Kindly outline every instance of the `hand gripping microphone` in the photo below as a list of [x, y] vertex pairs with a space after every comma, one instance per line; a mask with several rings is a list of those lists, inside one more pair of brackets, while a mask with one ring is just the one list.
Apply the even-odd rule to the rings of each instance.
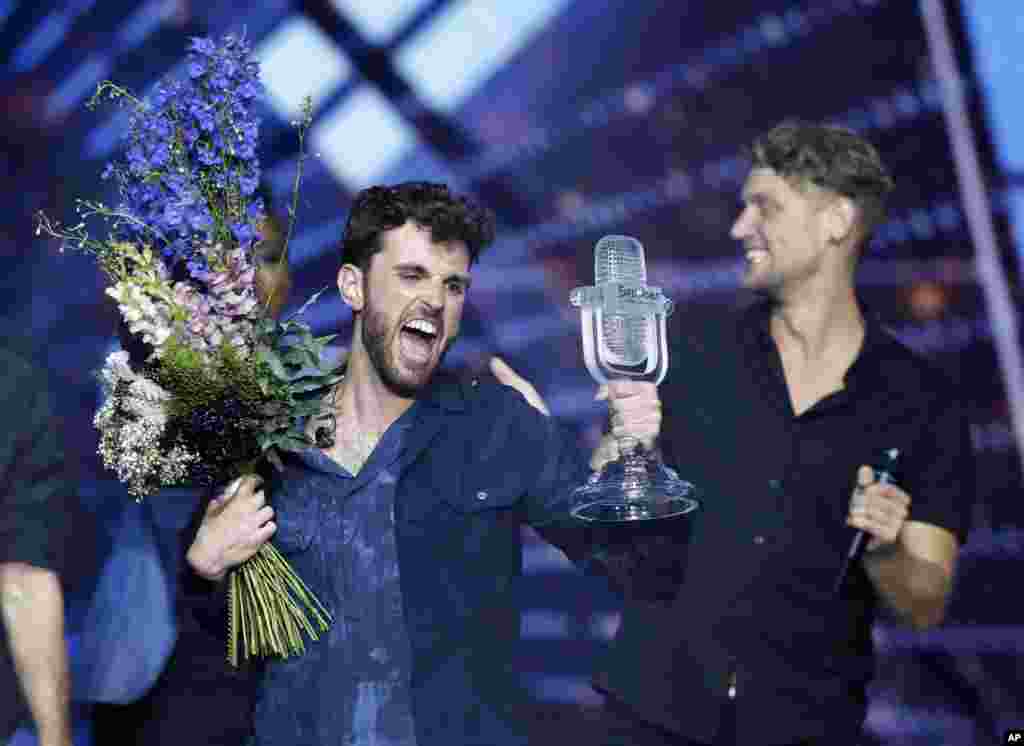
[[[882, 451], [879, 458], [872, 467], [875, 477], [875, 483], [886, 484], [896, 484], [895, 474], [900, 452], [898, 448], [890, 448]], [[858, 529], [855, 534], [848, 549], [834, 587], [834, 591], [837, 595], [841, 592], [851, 566], [859, 557], [863, 550], [863, 546], [868, 537], [863, 529]]]

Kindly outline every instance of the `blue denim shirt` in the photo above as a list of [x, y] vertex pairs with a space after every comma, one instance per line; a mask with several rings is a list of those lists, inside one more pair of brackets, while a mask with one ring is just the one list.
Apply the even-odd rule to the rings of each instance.
[[[420, 746], [501, 746], [526, 743], [512, 655], [518, 638], [518, 610], [510, 593], [513, 579], [521, 573], [521, 524], [567, 528], [569, 495], [587, 476], [586, 457], [573, 436], [536, 411], [514, 390], [489, 381], [474, 385], [437, 380], [384, 437], [365, 468], [354, 479], [320, 453], [307, 453], [288, 460], [284, 471], [269, 487], [279, 527], [274, 541], [336, 619], [327, 635], [297, 658], [269, 661], [258, 688], [255, 726], [259, 745], [316, 746], [323, 744], [416, 744]], [[402, 731], [403, 689], [407, 681], [415, 741]], [[375, 741], [358, 739], [372, 719], [378, 724]], [[393, 554], [386, 541], [393, 536]]]
[[[297, 454], [288, 480], [273, 494], [275, 502], [284, 506], [317, 502], [322, 509], [315, 549], [323, 566], [335, 570], [320, 577], [321, 598], [335, 617], [324, 645], [318, 646], [306, 659], [268, 669], [255, 706], [256, 743], [276, 743], [286, 735], [289, 742], [344, 744], [348, 746], [415, 746], [409, 690], [411, 652], [404, 621], [394, 526], [394, 496], [399, 475], [396, 466], [417, 415], [415, 405], [388, 429], [365, 466], [355, 477], [316, 448]], [[286, 549], [296, 534], [285, 531], [279, 541]]]

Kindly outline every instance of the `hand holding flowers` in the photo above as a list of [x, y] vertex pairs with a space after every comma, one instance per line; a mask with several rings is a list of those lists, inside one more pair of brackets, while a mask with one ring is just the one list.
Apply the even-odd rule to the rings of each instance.
[[[131, 112], [125, 154], [105, 168], [101, 178], [116, 180], [121, 201], [114, 209], [98, 202], [78, 200], [79, 224], [67, 229], [40, 212], [37, 230], [62, 240], [63, 246], [92, 253], [111, 284], [104, 292], [116, 302], [128, 336], [126, 349], [109, 355], [100, 376], [107, 399], [95, 417], [101, 458], [138, 500], [167, 486], [186, 484], [211, 489], [252, 471], [262, 459], [279, 462], [278, 452], [309, 447], [303, 424], [320, 411], [321, 394], [341, 377], [322, 365], [322, 352], [330, 337], [314, 337], [307, 325], [295, 320], [318, 296], [319, 292], [294, 316], [282, 322], [268, 314], [273, 298], [262, 304], [256, 296], [254, 250], [266, 213], [256, 193], [260, 171], [256, 153], [258, 123], [252, 104], [261, 91], [257, 65], [244, 38], [227, 35], [219, 45], [210, 39], [193, 39], [188, 53], [188, 79], [161, 82], [147, 104], [111, 82], [101, 83], [89, 106], [106, 97], [128, 106]], [[230, 574], [229, 659], [271, 654], [285, 656], [304, 651], [303, 633], [315, 640], [331, 617], [269, 542]], [[298, 131], [300, 154], [282, 263], [293, 226], [312, 104], [307, 101]], [[85, 225], [98, 217], [107, 223], [106, 236], [94, 239]]]
[[186, 559], [195, 571], [206, 580], [217, 582], [223, 580], [229, 569], [247, 561], [276, 531], [273, 508], [267, 504], [265, 495], [260, 489], [262, 481], [257, 475], [249, 475], [237, 479], [218, 497], [210, 501], [205, 511], [204, 519], [188, 552]]

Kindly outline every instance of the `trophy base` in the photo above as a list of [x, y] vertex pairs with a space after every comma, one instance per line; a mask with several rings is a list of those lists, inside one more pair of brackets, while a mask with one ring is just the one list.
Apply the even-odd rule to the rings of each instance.
[[600, 523], [622, 523], [655, 520], [676, 517], [690, 513], [698, 507], [697, 501], [686, 498], [672, 498], [664, 501], [629, 501], [608, 499], [579, 504], [572, 509], [571, 514], [579, 520]]
[[574, 490], [571, 513], [578, 520], [600, 523], [625, 523], [673, 518], [685, 515], [697, 509], [700, 503], [695, 497], [698, 490], [693, 484], [680, 478], [676, 472], [659, 461], [640, 456], [609, 463], [603, 471], [592, 475], [585, 484]]

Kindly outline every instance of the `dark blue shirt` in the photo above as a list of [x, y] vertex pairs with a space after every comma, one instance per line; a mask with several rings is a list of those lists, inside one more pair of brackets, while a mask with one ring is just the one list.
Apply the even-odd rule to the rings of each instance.
[[279, 526], [274, 542], [335, 617], [329, 632], [299, 657], [268, 661], [258, 687], [255, 727], [257, 743], [268, 746], [319, 746], [323, 744], [396, 744], [424, 746], [525, 746], [523, 698], [512, 663], [518, 638], [518, 611], [511, 593], [511, 582], [521, 571], [521, 524], [543, 527], [569, 525], [569, 493], [587, 477], [586, 457], [573, 436], [533, 409], [516, 391], [490, 382], [475, 385], [439, 380], [387, 431], [365, 467], [354, 478], [316, 450], [286, 460], [285, 470], [268, 485]]
[[400, 476], [398, 461], [417, 416], [415, 404], [385, 432], [366, 464], [355, 477], [317, 448], [298, 454], [290, 479], [273, 495], [277, 504], [317, 501], [323, 508], [315, 549], [324, 565], [336, 571], [326, 577], [319, 596], [336, 617], [323, 645], [316, 646], [298, 666], [269, 666], [255, 709], [256, 743], [279, 743], [283, 737], [294, 743], [334, 743], [355, 746], [415, 746], [409, 689], [411, 652], [403, 614], [394, 526], [394, 492]]

